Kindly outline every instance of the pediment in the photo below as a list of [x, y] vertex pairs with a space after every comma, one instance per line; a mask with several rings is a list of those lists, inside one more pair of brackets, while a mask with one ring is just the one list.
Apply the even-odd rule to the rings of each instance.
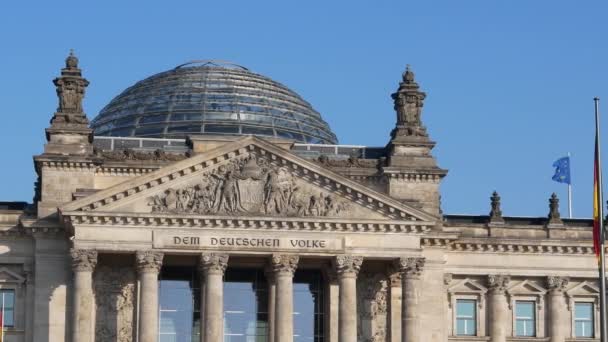
[[584, 281], [579, 284], [568, 290], [566, 292], [568, 296], [585, 296], [594, 295], [592, 296], [598, 295], [600, 291], [599, 288], [595, 286], [596, 285], [587, 281]]
[[2, 267], [1, 269], [0, 267], [0, 283], [21, 283], [25, 282], [25, 278], [22, 276], [6, 268]]
[[471, 279], [467, 278], [462, 280], [461, 280], [448, 288], [448, 293], [476, 293], [483, 294], [487, 292], [487, 288]]
[[517, 283], [507, 289], [507, 293], [514, 295], [521, 295], [528, 294], [541, 295], [546, 294], [547, 290], [532, 281], [526, 280]]
[[297, 219], [312, 219], [363, 222], [373, 221], [414, 222], [429, 229], [437, 218], [430, 214], [402, 203], [375, 191], [256, 137], [246, 137], [235, 142], [172, 164], [153, 172], [125, 182], [69, 203], [58, 209], [62, 215], [93, 216], [103, 213], [116, 216], [134, 215], [138, 217], [195, 218], [202, 220], [225, 219], [281, 218], [287, 221]]

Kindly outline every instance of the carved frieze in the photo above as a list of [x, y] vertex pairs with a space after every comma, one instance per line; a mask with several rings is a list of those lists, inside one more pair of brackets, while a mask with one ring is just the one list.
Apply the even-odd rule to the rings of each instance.
[[325, 155], [322, 155], [317, 158], [317, 162], [322, 165], [328, 167], [356, 168], [377, 168], [385, 165], [385, 160], [381, 159], [365, 159], [352, 156], [346, 159], [332, 159]]
[[94, 149], [94, 154], [96, 157], [111, 161], [127, 161], [131, 160], [140, 161], [146, 160], [157, 161], [178, 161], [183, 160], [189, 157], [188, 153], [169, 153], [159, 149], [150, 152], [136, 151], [130, 149], [105, 151]]
[[228, 254], [208, 253], [203, 253], [200, 257], [200, 263], [199, 265], [201, 269], [205, 274], [212, 273], [218, 273], [223, 274], [227, 267], [229, 258]]
[[246, 159], [234, 160], [202, 175], [197, 184], [178, 188], [169, 188], [161, 194], [150, 197], [148, 202], [152, 212], [207, 214], [247, 214], [281, 216], [291, 216], [338, 217], [345, 214], [349, 207], [349, 202], [334, 194], [328, 193], [299, 183], [287, 167], [276, 166], [252, 154]]
[[162, 265], [163, 257], [163, 253], [150, 251], [138, 251], [136, 254], [136, 266], [139, 272], [154, 272], [158, 273]]
[[271, 265], [275, 273], [287, 273], [293, 275], [295, 272], [300, 258], [296, 255], [288, 254], [273, 254], [271, 258]]
[[352, 275], [356, 276], [359, 272], [363, 261], [363, 257], [359, 256], [347, 255], [338, 255], [335, 260], [336, 262], [336, 271], [339, 278], [341, 276]]
[[135, 280], [133, 269], [129, 267], [112, 267], [104, 266], [98, 268], [94, 275], [94, 286], [96, 306], [95, 341], [104, 342], [129, 342], [133, 341], [134, 332]]
[[387, 342], [388, 313], [389, 281], [385, 273], [379, 272], [362, 271], [357, 281], [357, 288], [360, 289], [357, 297], [358, 317], [358, 341], [367, 342]]
[[70, 254], [72, 261], [72, 268], [74, 272], [92, 272], [97, 264], [97, 251], [93, 250], [71, 249]]

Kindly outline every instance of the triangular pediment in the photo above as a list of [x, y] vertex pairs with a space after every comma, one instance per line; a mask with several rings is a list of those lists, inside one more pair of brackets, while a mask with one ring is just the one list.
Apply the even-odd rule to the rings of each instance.
[[412, 222], [430, 227], [437, 218], [421, 210], [411, 207], [293, 154], [277, 146], [256, 137], [246, 137], [235, 142], [172, 164], [153, 172], [125, 182], [69, 203], [59, 209], [61, 214], [93, 215], [101, 213], [119, 215], [133, 214], [140, 218], [151, 215], [170, 218], [198, 217], [203, 220], [218, 218], [246, 219], [279, 217], [288, 220], [298, 218], [311, 218], [329, 220]]
[[24, 277], [6, 268], [2, 267], [1, 269], [0, 267], [0, 283], [22, 283], [26, 280], [25, 279]]
[[599, 288], [592, 283], [587, 281], [584, 281], [579, 284], [568, 290], [566, 292], [568, 296], [581, 296], [594, 295], [598, 295], [600, 291]]
[[548, 291], [534, 282], [529, 280], [524, 280], [515, 284], [507, 289], [508, 294], [519, 295], [527, 294], [542, 295]]
[[448, 288], [448, 293], [475, 293], [482, 294], [487, 292], [487, 288], [480, 284], [475, 281], [468, 278], [459, 281], [453, 285]]

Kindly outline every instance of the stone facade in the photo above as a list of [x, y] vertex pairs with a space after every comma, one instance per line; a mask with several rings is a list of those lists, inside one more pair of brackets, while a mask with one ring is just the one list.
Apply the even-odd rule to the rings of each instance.
[[[382, 156], [371, 158], [301, 157], [293, 142], [249, 137], [231, 138], [207, 136], [190, 138], [188, 152], [97, 150], [80, 103], [88, 82], [81, 75], [77, 59], [71, 54], [56, 84], [60, 104], [47, 131], [48, 143], [44, 153], [34, 157], [38, 179], [33, 205], [6, 203], [0, 208], [0, 289], [15, 292], [14, 326], [6, 328], [5, 336], [9, 342], [76, 341], [158, 341], [158, 276], [168, 259], [188, 260], [201, 276], [201, 334], [207, 342], [223, 342], [223, 277], [226, 270], [255, 259], [269, 278], [269, 341], [289, 342], [293, 341], [293, 279], [296, 269], [316, 268], [323, 271], [327, 296], [325, 340], [331, 342], [576, 341], [574, 325], [576, 303], [594, 303], [594, 337], [598, 328], [598, 284], [590, 220], [560, 218], [556, 196], [551, 197], [549, 216], [540, 218], [502, 217], [499, 194], [493, 193], [489, 216], [445, 216], [440, 211], [439, 184], [448, 171], [439, 168], [430, 152], [434, 145], [422, 123], [423, 94], [408, 67], [394, 97], [397, 122]], [[534, 337], [516, 337], [517, 301], [534, 302]], [[460, 299], [474, 303], [474, 333], [458, 336], [457, 309]]]

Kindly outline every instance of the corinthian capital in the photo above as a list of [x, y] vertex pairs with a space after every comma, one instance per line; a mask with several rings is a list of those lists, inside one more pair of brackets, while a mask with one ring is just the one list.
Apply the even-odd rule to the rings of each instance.
[[405, 258], [399, 258], [396, 262], [396, 267], [399, 272], [402, 276], [402, 278], [418, 278], [422, 273], [425, 263], [425, 257], [407, 257]]
[[547, 285], [550, 291], [553, 292], [562, 293], [566, 288], [569, 282], [569, 278], [567, 277], [553, 276], [548, 276], [547, 279]]
[[160, 252], [146, 251], [138, 251], [136, 254], [136, 265], [139, 272], [154, 272], [158, 273], [162, 265], [163, 258], [164, 254]]
[[271, 263], [273, 270], [277, 273], [288, 273], [292, 275], [296, 271], [299, 260], [299, 258], [297, 255], [285, 254], [273, 254], [271, 259]]
[[499, 274], [501, 275], [489, 275], [488, 278], [488, 286], [490, 290], [491, 291], [495, 293], [503, 293], [506, 291], [508, 284], [510, 281], [510, 277], [507, 275]]
[[73, 271], [87, 271], [92, 272], [97, 264], [97, 259], [98, 253], [94, 250], [70, 249], [70, 254], [72, 261], [72, 267]]
[[227, 267], [229, 258], [228, 254], [210, 253], [203, 253], [200, 257], [200, 266], [203, 272], [207, 274], [210, 273], [218, 273], [223, 274]]
[[338, 276], [351, 275], [357, 275], [361, 267], [363, 261], [363, 257], [359, 256], [347, 255], [338, 255], [335, 260], [335, 264], [336, 270]]

